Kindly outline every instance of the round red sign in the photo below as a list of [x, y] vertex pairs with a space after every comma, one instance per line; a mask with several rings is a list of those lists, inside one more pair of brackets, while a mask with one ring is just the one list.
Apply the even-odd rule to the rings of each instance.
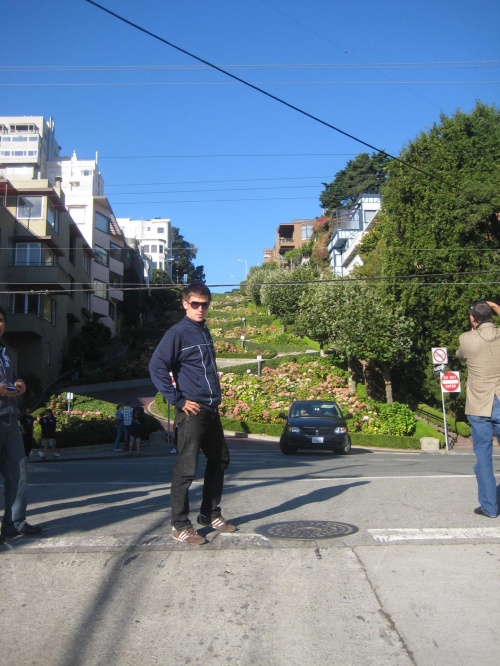
[[460, 378], [459, 373], [450, 371], [442, 374], [441, 380], [442, 390], [448, 392], [456, 392], [460, 390]]

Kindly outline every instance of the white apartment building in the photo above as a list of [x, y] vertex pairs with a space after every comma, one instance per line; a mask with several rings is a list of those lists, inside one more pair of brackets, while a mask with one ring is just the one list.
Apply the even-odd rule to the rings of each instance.
[[60, 148], [55, 140], [54, 129], [54, 121], [51, 117], [47, 122], [42, 116], [2, 116], [0, 120], [0, 176], [6, 179], [27, 181], [46, 178], [45, 169], [47, 160], [57, 159]]
[[104, 183], [98, 168], [98, 154], [93, 160], [79, 160], [75, 151], [71, 157], [60, 157], [60, 148], [55, 139], [55, 124], [52, 118], [47, 121], [41, 116], [12, 117], [0, 117], [0, 176], [23, 188], [27, 188], [27, 182], [35, 180], [48, 180], [49, 187], [60, 186], [65, 196], [65, 206], [87, 242], [94, 251], [95, 256], [91, 264], [91, 281], [95, 291], [91, 298], [90, 309], [94, 317], [98, 317], [103, 324], [109, 327], [113, 335], [119, 333], [120, 309], [123, 298], [122, 284], [124, 271], [121, 253], [125, 245], [125, 240], [117, 223], [109, 202], [104, 194]]
[[377, 194], [361, 194], [353, 206], [337, 208], [332, 217], [332, 234], [328, 246], [331, 267], [334, 274], [340, 277], [346, 277], [355, 267], [363, 264], [362, 260], [357, 251], [357, 247], [372, 225], [381, 207], [381, 196]]
[[98, 153], [94, 160], [79, 160], [75, 150], [71, 157], [60, 157], [46, 163], [47, 176], [52, 182], [59, 178], [65, 195], [66, 205], [68, 211], [94, 252], [94, 259], [92, 267], [92, 280], [94, 291], [91, 301], [91, 307], [94, 317], [98, 317], [103, 324], [109, 327], [113, 335], [119, 334], [120, 310], [123, 299], [123, 281], [124, 267], [122, 257], [122, 251], [126, 245], [124, 237], [118, 225], [110, 204], [104, 193], [104, 182], [98, 167]]
[[162, 218], [157, 218], [150, 220], [133, 220], [130, 218], [117, 218], [117, 222], [121, 229], [126, 239], [136, 240], [139, 245], [142, 252], [151, 262], [151, 268], [156, 268], [167, 272], [171, 281], [172, 277], [172, 232], [170, 219]]

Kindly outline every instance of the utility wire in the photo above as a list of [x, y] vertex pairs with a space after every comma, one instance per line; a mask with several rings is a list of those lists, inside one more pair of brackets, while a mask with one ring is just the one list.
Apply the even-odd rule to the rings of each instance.
[[468, 196], [473, 196], [472, 193], [466, 192], [452, 183], [447, 182], [439, 177], [397, 157], [349, 133], [290, 103], [245, 80], [167, 40], [112, 11], [101, 5], [93, 0], [83, 0], [133, 28], [194, 59], [214, 69], [240, 83], [311, 119], [372, 150], [398, 162], [406, 168], [410, 168], [415, 171], [452, 189]]

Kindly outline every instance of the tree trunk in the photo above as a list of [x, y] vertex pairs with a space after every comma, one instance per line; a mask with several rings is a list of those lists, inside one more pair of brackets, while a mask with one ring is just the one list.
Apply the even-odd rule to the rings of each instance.
[[324, 344], [323, 342], [320, 342], [320, 357], [325, 357]]
[[382, 362], [377, 362], [382, 371], [383, 379], [384, 377], [386, 396], [386, 400], [387, 404], [391, 404], [393, 402], [392, 385], [391, 372], [390, 368], [386, 363]]
[[348, 369], [348, 387], [350, 395], [355, 395], [357, 390], [356, 373], [354, 365], [354, 359], [349, 357], [347, 361]]
[[380, 400], [380, 395], [378, 395], [379, 392], [375, 382], [373, 381], [372, 376], [373, 367], [371, 366], [370, 362], [363, 360], [359, 360], [362, 366], [363, 376], [365, 384], [367, 397], [376, 400]]

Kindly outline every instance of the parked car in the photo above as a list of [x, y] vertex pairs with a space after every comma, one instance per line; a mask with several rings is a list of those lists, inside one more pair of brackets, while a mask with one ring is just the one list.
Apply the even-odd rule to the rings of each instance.
[[280, 448], [284, 455], [294, 454], [300, 449], [313, 449], [326, 450], [341, 454], [348, 454], [351, 448], [351, 443], [346, 424], [346, 420], [352, 418], [352, 414], [342, 415], [340, 408], [335, 402], [318, 400], [292, 402], [288, 415], [280, 412], [279, 417], [287, 420], [280, 442]]

